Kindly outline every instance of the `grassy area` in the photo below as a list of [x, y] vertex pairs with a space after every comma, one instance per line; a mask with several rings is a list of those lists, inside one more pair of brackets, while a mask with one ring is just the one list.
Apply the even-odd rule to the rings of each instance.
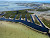
[[50, 28], [50, 21], [49, 21], [44, 18], [42, 18], [43, 23], [48, 27]]
[[23, 25], [18, 23], [14, 23], [10, 22], [0, 21], [0, 38], [50, 38], [48, 36], [37, 32], [30, 29]]

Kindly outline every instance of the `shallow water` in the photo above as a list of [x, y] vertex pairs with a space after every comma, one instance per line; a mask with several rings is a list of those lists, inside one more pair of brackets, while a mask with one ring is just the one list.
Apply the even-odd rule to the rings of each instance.
[[14, 4], [17, 2], [0, 2], [0, 11], [7, 11], [18, 10], [27, 9], [31, 9], [31, 7], [21, 6], [17, 5], [19, 4]]

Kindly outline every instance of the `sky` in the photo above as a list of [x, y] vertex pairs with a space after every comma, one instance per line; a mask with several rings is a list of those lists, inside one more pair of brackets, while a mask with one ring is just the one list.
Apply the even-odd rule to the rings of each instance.
[[0, 0], [1, 1], [50, 1], [50, 0]]

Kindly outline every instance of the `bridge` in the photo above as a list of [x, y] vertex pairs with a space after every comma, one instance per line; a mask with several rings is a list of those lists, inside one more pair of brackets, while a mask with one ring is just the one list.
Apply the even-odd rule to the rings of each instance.
[[49, 29], [45, 27], [38, 17], [35, 15], [35, 16], [41, 24], [42, 26], [35, 24], [35, 23], [32, 16], [30, 14], [30, 16], [32, 20], [32, 22], [28, 22], [27, 20], [27, 16], [25, 14], [25, 20], [21, 20], [22, 15], [20, 15], [20, 19], [18, 20], [15, 19], [17, 15], [15, 15], [14, 19], [9, 19], [11, 16], [7, 19], [7, 18], [4, 17], [0, 18], [0, 20], [7, 21], [16, 22], [20, 22], [26, 25], [35, 29], [43, 32], [47, 32], [47, 33], [50, 37]]

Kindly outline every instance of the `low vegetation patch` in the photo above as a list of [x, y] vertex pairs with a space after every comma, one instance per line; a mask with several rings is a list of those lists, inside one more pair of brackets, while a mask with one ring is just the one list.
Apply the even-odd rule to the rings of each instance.
[[39, 25], [40, 25], [40, 22], [36, 19], [38, 18], [34, 17], [35, 19], [35, 23]]
[[50, 21], [49, 21], [44, 18], [42, 18], [43, 23], [48, 27], [50, 28]]
[[46, 8], [48, 9], [39, 9], [36, 11], [46, 11], [50, 10], [50, 8]]
[[[17, 15], [16, 19], [20, 18], [20, 15], [22, 15], [22, 19], [23, 17], [24, 19], [26, 14], [28, 20], [32, 20], [31, 19], [30, 15], [34, 13], [28, 13], [27, 10], [20, 10], [18, 11], [6, 11], [6, 14], [2, 15], [6, 17], [6, 18], [10, 18], [9, 17], [12, 18], [16, 17], [14, 16]], [[11, 16], [11, 17], [10, 17], [10, 16]]]

